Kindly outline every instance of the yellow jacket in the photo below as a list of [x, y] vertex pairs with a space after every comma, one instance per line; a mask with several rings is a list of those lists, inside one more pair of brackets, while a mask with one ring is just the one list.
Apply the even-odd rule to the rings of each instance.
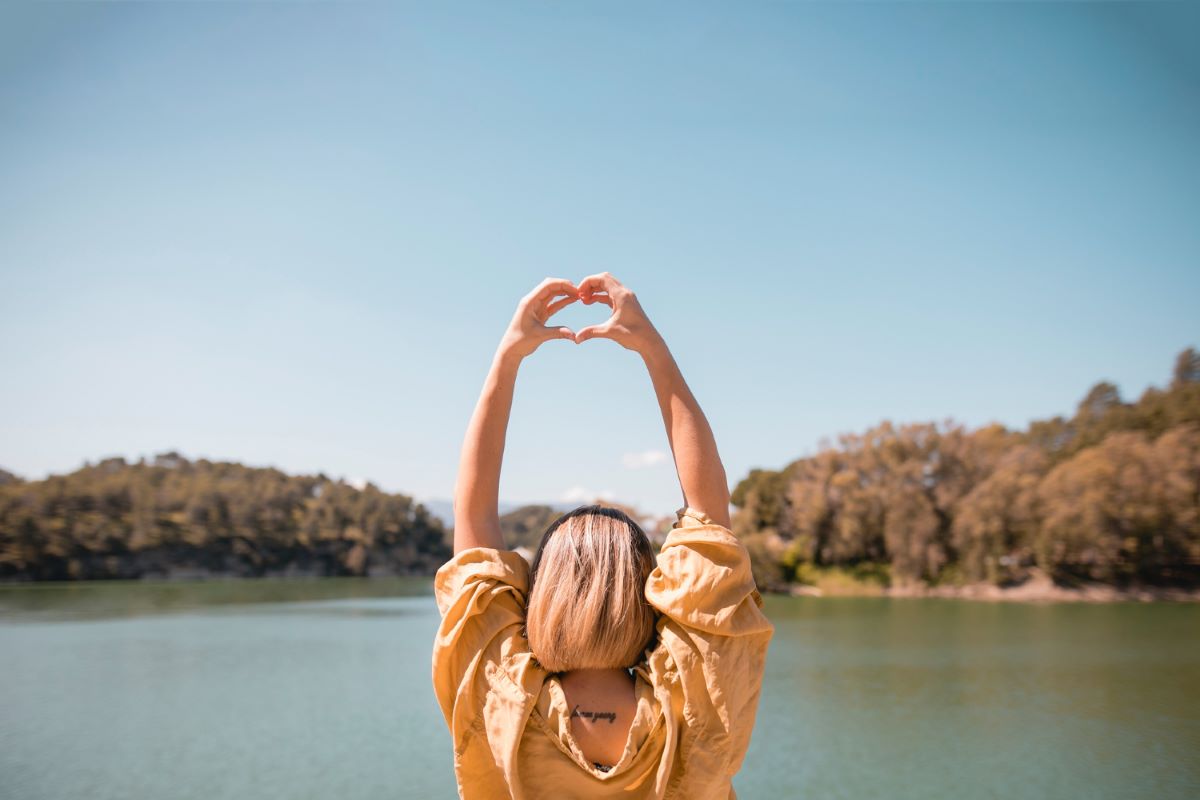
[[437, 572], [434, 591], [442, 618], [433, 650], [433, 686], [451, 733], [460, 798], [467, 800], [567, 800], [571, 798], [643, 798], [696, 800], [736, 798], [730, 782], [745, 756], [756, 714], [767, 648], [774, 629], [764, 614], [745, 548], [731, 532], [694, 509], [680, 509], [646, 584], [645, 597], [659, 613], [656, 638], [634, 669], [637, 710], [622, 757], [607, 773], [585, 759], [570, 731], [569, 709], [557, 674], [546, 672], [534, 659], [523, 634], [530, 567], [518, 553], [481, 547], [461, 551]]

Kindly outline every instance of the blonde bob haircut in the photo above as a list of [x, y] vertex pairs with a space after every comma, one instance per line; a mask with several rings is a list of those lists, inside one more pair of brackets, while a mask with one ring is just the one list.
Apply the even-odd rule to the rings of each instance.
[[538, 662], [551, 673], [581, 669], [629, 668], [635, 665], [655, 634], [656, 613], [644, 597], [645, 583], [656, 564], [651, 544], [640, 526], [619, 509], [590, 504], [568, 512], [550, 525], [544, 534], [531, 566], [531, 587], [527, 607], [526, 630], [531, 651]]

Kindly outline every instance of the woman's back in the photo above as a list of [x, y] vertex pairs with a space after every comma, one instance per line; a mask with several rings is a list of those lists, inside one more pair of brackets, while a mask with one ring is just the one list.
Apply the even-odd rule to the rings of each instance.
[[[774, 629], [762, 613], [746, 550], [730, 532], [698, 512], [682, 509], [646, 584], [646, 598], [659, 614], [655, 641], [635, 668], [629, 697], [610, 676], [590, 684], [578, 675], [549, 673], [538, 665], [522, 632], [529, 581], [528, 563], [516, 553], [485, 548], [465, 549], [439, 571], [434, 587], [443, 617], [434, 652], [434, 687], [452, 734], [456, 772], [462, 798], [526, 798], [530, 800], [603, 797], [700, 799], [733, 797], [730, 780], [740, 767], [755, 719], [766, 652]], [[618, 709], [600, 707], [605, 701], [624, 704], [614, 721], [595, 716]], [[617, 720], [630, 720], [623, 736]]]

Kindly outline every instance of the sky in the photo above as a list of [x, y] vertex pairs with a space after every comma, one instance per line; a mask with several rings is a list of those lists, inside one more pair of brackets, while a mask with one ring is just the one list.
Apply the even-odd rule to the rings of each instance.
[[[731, 484], [755, 467], [779, 468], [842, 432], [861, 431], [885, 419], [1010, 425], [1070, 412], [1094, 382], [1112, 380], [1127, 400], [1168, 381], [1175, 354], [1200, 342], [1200, 20], [1196, 5], [1148, 3], [570, 3], [5, 3], [0, 11], [0, 467], [33, 479], [115, 455], [133, 459], [166, 451], [370, 482], [426, 500], [451, 498], [463, 434], [496, 346], [520, 298], [542, 279], [609, 271], [633, 290], [667, 341], [712, 425]], [[651, 385], [640, 358], [610, 341], [549, 342], [520, 368], [500, 490], [503, 502], [586, 502], [601, 496], [667, 514], [683, 504]], [[608, 308], [575, 304], [554, 319], [574, 328], [602, 320]]]

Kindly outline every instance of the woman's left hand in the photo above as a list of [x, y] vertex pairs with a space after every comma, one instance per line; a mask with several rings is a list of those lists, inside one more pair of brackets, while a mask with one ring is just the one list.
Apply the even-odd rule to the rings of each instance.
[[501, 350], [522, 358], [531, 354], [543, 343], [552, 339], [565, 339], [574, 341], [574, 332], [566, 327], [549, 326], [545, 324], [551, 316], [566, 306], [580, 299], [578, 288], [566, 279], [547, 278], [521, 300], [500, 345]]

